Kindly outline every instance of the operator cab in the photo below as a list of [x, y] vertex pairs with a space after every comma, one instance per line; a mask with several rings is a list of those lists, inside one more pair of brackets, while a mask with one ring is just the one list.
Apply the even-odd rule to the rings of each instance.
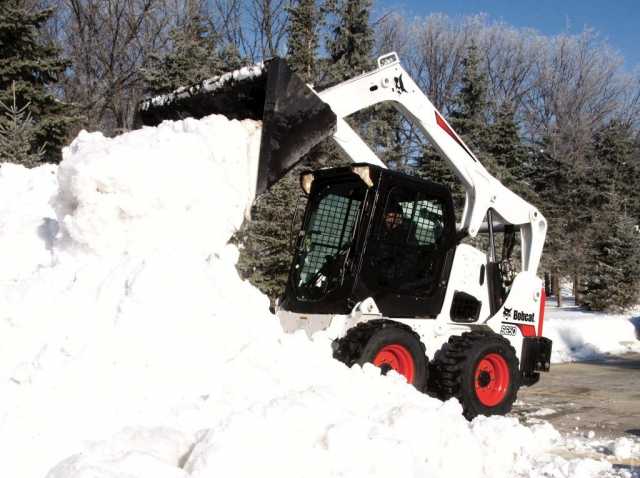
[[302, 227], [296, 241], [293, 262], [281, 308], [296, 313], [348, 314], [355, 304], [369, 297], [373, 298], [381, 312], [387, 317], [435, 317], [441, 310], [456, 244], [455, 215], [450, 191], [445, 186], [412, 176], [367, 164], [302, 173], [301, 185], [308, 199]]

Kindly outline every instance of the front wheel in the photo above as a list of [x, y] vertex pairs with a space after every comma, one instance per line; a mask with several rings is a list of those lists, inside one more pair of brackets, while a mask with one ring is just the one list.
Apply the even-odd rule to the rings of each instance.
[[346, 336], [340, 340], [335, 356], [348, 365], [371, 363], [379, 367], [384, 376], [392, 369], [404, 377], [407, 381], [420, 391], [425, 391], [428, 377], [428, 364], [425, 352], [425, 348], [417, 334], [406, 325], [384, 320], [379, 320], [360, 324], [348, 332]]

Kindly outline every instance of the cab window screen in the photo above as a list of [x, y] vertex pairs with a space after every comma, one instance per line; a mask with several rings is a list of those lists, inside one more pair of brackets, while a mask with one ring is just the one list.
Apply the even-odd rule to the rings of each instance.
[[[444, 230], [444, 215], [442, 201], [434, 199], [421, 199], [418, 193], [407, 193], [401, 194], [396, 188], [388, 197], [383, 216], [383, 220], [379, 227], [378, 240], [395, 243], [399, 245], [408, 244], [416, 244], [422, 246], [434, 245], [440, 241]], [[409, 198], [405, 197], [410, 194]]]
[[341, 186], [335, 186], [320, 194], [318, 199], [313, 202], [310, 218], [306, 226], [304, 239], [298, 252], [296, 282], [299, 299], [319, 299], [325, 293], [338, 285], [341, 277], [342, 267], [353, 238], [354, 231], [363, 197], [362, 190]]
[[360, 201], [355, 200], [332, 194], [328, 194], [321, 200], [315, 213], [312, 217], [308, 228], [310, 250], [302, 269], [301, 276], [302, 280], [318, 272], [326, 260], [326, 255], [333, 256], [350, 240], [357, 215]]
[[433, 245], [440, 241], [443, 231], [443, 219], [444, 217], [442, 205], [438, 200], [419, 200], [415, 202], [415, 212], [413, 215], [416, 226], [416, 239], [419, 245]]

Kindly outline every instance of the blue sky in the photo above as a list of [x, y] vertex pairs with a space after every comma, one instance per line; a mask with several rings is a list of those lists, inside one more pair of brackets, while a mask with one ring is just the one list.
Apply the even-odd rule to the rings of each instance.
[[595, 29], [612, 47], [620, 52], [625, 60], [625, 69], [632, 70], [640, 67], [640, 0], [522, 0], [442, 0], [438, 1], [424, 0], [377, 0], [376, 5], [385, 9], [393, 8], [410, 16], [425, 16], [431, 13], [442, 12], [454, 17], [468, 14], [487, 13], [491, 19], [500, 20], [518, 27], [529, 27], [550, 35], [568, 31], [574, 33], [582, 31], [585, 26]]

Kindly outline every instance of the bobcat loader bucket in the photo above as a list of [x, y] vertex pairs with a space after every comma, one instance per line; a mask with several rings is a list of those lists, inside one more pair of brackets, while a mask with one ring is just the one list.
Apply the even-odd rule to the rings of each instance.
[[260, 153], [256, 177], [256, 195], [263, 193], [296, 165], [311, 148], [336, 131], [336, 116], [328, 105], [321, 100], [303, 80], [290, 69], [285, 60], [276, 57], [265, 62], [218, 76], [187, 88], [183, 87], [169, 94], [146, 99], [138, 107], [136, 124], [154, 126], [167, 119], [176, 120], [192, 117], [198, 119], [211, 114], [221, 114], [231, 119], [250, 119], [262, 121]]

